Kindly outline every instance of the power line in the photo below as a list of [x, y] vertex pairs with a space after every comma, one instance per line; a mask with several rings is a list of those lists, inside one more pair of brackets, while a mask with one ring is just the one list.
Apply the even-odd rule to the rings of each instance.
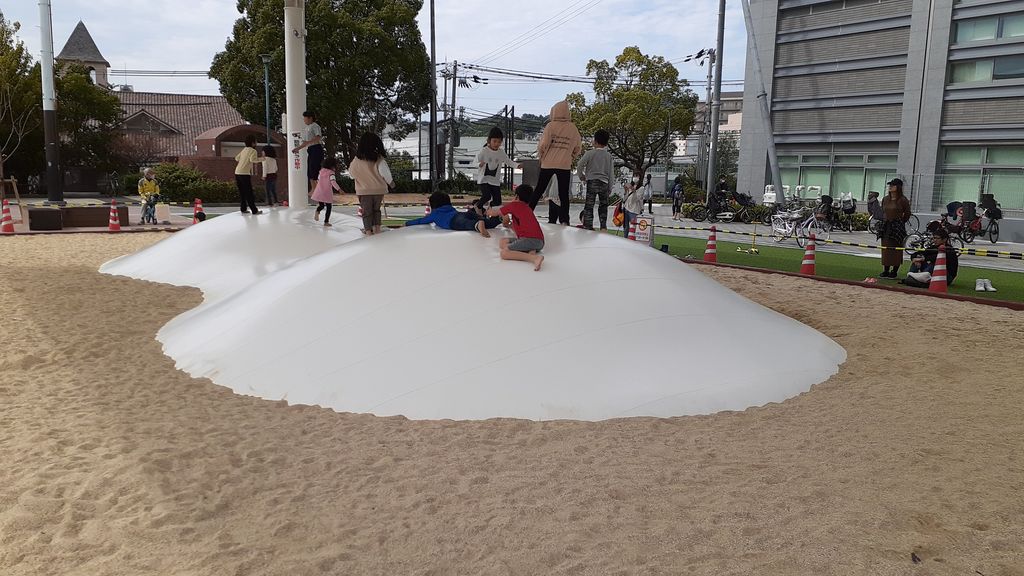
[[553, 24], [544, 29], [539, 31], [530, 38], [511, 46], [488, 58], [480, 62], [484, 64], [492, 62], [501, 58], [536, 40], [540, 37], [558, 28], [588, 11], [604, 0], [593, 0], [592, 2], [582, 7], [576, 12]]
[[520, 40], [529, 37], [533, 32], [546, 24], [570, 11], [575, 7], [590, 0], [577, 0], [572, 4], [565, 8], [546, 20], [522, 33], [499, 47], [471, 61], [482, 63], [496, 53], [514, 44]]

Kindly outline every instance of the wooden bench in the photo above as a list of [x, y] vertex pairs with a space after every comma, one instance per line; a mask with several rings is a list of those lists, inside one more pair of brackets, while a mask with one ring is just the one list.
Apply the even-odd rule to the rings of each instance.
[[62, 210], [56, 207], [50, 208], [42, 208], [32, 207], [28, 209], [28, 216], [29, 230], [38, 231], [45, 231], [60, 230], [63, 228], [62, 219]]
[[[100, 227], [105, 228], [109, 225], [110, 209], [108, 206], [67, 206], [60, 208], [63, 215], [63, 225], [66, 228], [81, 227]], [[120, 204], [117, 208], [120, 223], [122, 227], [129, 226], [128, 207]]]

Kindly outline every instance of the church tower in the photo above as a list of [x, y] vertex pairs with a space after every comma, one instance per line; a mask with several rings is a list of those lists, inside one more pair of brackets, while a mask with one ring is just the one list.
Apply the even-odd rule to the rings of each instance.
[[79, 21], [62, 50], [57, 57], [57, 61], [62, 64], [79, 64], [85, 66], [90, 72], [90, 76], [96, 85], [109, 88], [108, 73], [110, 66], [100, 52], [83, 22]]

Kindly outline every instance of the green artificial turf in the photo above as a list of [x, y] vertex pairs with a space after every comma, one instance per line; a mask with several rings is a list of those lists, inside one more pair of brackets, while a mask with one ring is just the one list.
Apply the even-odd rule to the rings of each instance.
[[[949, 293], [961, 295], [1024, 302], [1024, 273], [1001, 271], [964, 266], [964, 259], [961, 259], [961, 265], [953, 285], [949, 287]], [[790, 249], [757, 243], [758, 255], [737, 252], [737, 248], [749, 249], [751, 245], [718, 240], [717, 245], [717, 259], [720, 263], [791, 272], [800, 272], [803, 250]], [[826, 277], [857, 281], [861, 281], [868, 277], [876, 277], [881, 271], [880, 259], [816, 251], [816, 275]], [[668, 245], [670, 254], [682, 257], [689, 255], [702, 260], [706, 244], [706, 240], [671, 236], [656, 236], [654, 246], [659, 249], [663, 243]], [[977, 278], [988, 278], [998, 292], [975, 292], [974, 287]], [[895, 280], [876, 279], [881, 284], [898, 285]], [[899, 270], [904, 277], [909, 268], [909, 261]]]

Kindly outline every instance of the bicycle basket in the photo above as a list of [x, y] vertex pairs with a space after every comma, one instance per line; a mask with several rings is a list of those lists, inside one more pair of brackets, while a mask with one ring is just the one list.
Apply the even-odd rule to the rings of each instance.
[[1000, 207], [994, 207], [985, 210], [985, 216], [991, 220], [998, 220], [1002, 218], [1002, 213]]

